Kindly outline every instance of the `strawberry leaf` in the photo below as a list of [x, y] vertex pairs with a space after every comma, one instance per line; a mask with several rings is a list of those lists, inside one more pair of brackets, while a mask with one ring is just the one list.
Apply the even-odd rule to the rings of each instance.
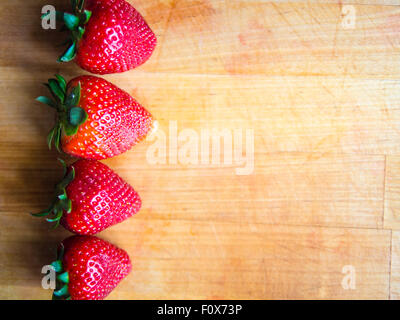
[[72, 209], [72, 201], [69, 199], [66, 200], [66, 204], [64, 208], [64, 209], [67, 213], [71, 213]]
[[57, 150], [57, 151], [61, 153], [61, 149], [60, 146], [62, 130], [62, 126], [60, 123], [57, 127], [57, 129], [54, 136], [54, 144]]
[[58, 60], [58, 62], [68, 62], [74, 59], [76, 55], [76, 44], [77, 43], [73, 42], [72, 43]]
[[57, 272], [61, 272], [63, 269], [62, 265], [62, 261], [60, 260], [59, 260], [52, 262], [51, 265], [54, 269]]
[[[66, 190], [66, 187], [74, 180], [75, 176], [75, 170], [72, 165], [70, 170], [67, 170], [65, 163], [62, 159], [59, 159], [63, 166], [64, 172], [64, 176], [62, 180], [56, 185], [54, 198], [50, 206], [45, 210], [41, 212], [31, 215], [38, 217], [51, 216], [46, 219], [49, 222], [55, 222], [54, 229], [59, 225], [64, 212], [70, 213], [72, 210], [72, 201], [68, 197]], [[58, 127], [55, 128], [58, 130]]]
[[59, 100], [62, 104], [64, 102], [65, 94], [61, 87], [60, 86], [57, 80], [53, 79], [49, 79], [48, 82], [49, 87], [51, 91]]
[[42, 211], [38, 213], [31, 213], [32, 216], [39, 217], [43, 217], [48, 215], [52, 212], [54, 207], [54, 203], [52, 203], [47, 209]]
[[91, 17], [91, 11], [85, 9], [85, 0], [71, 0], [72, 8], [72, 13], [59, 13], [57, 10], [57, 20], [60, 15], [64, 23], [61, 31], [70, 31], [70, 34], [68, 38], [68, 46], [64, 53], [58, 58], [57, 62], [68, 62], [74, 59], [76, 55], [77, 49], [77, 42], [81, 40], [85, 31], [84, 26], [88, 22]]
[[47, 218], [46, 220], [49, 222], [58, 222], [61, 218], [63, 213], [63, 209], [62, 211], [60, 207], [60, 210], [56, 210], [57, 213], [55, 217], [53, 218]]
[[69, 123], [73, 126], [79, 126], [85, 122], [87, 120], [88, 116], [85, 110], [79, 107], [72, 107], [69, 111], [69, 120], [68, 118]]
[[65, 123], [63, 126], [65, 134], [67, 135], [65, 136], [70, 136], [74, 135], [78, 132], [79, 126], [75, 126], [70, 124], [71, 123]]
[[[62, 194], [58, 196], [59, 199], [65, 201], [63, 200], [67, 199], [67, 195], [65, 191], [65, 189], [69, 184], [69, 183], [73, 181], [75, 177], [75, 170], [73, 166], [72, 166], [70, 171], [66, 174], [62, 181], [57, 185], [58, 189], [64, 190]], [[61, 195], [61, 199], [60, 197]]]
[[85, 3], [85, 0], [78, 0], [77, 5], [79, 11], [82, 11]]
[[66, 90], [67, 84], [65, 79], [60, 75], [56, 74], [55, 77], [57, 78], [58, 82], [59, 85], [61, 89], [65, 92]]
[[83, 24], [87, 24], [91, 17], [92, 13], [92, 12], [88, 10], [84, 10], [83, 15], [81, 17], [81, 23]]
[[31, 213], [32, 216], [37, 217], [43, 217], [48, 215], [52, 212], [42, 211], [44, 212], [35, 213]]
[[76, 30], [71, 31], [72, 33], [73, 38], [77, 39], [78, 40], [82, 39], [83, 35], [85, 31], [85, 29], [79, 26]]
[[65, 103], [68, 108], [72, 108], [73, 107], [78, 106], [80, 99], [81, 92], [81, 88], [80, 81], [77, 86], [75, 86], [67, 96]]
[[65, 248], [63, 243], [60, 243], [59, 247], [57, 251], [57, 260], [61, 260], [61, 262], [64, 256]]
[[69, 276], [67, 271], [63, 273], [62, 273], [57, 276], [57, 280], [61, 281], [63, 283], [68, 283], [69, 281]]
[[61, 208], [62, 210], [60, 211], [66, 211], [64, 212], [70, 213], [72, 209], [72, 203], [70, 199], [66, 199], [65, 201], [61, 201], [62, 208]]
[[57, 107], [54, 101], [47, 97], [43, 96], [40, 96], [36, 98], [36, 101], [38, 101], [42, 103], [46, 104], [51, 107], [56, 108], [57, 108]]
[[60, 158], [56, 159], [62, 164], [63, 168], [63, 177], [65, 177], [67, 173], [67, 166], [64, 160]]
[[61, 243], [57, 253], [57, 260], [51, 263], [51, 265], [55, 271], [57, 275], [56, 276], [56, 287], [54, 291], [53, 290], [53, 295], [52, 300], [66, 300], [71, 299], [68, 288], [69, 278], [69, 276], [68, 271], [65, 271], [63, 265], [64, 246], [63, 243]]
[[72, 14], [66, 13], [64, 13], [64, 22], [66, 26], [69, 30], [73, 30], [77, 28], [80, 22], [78, 17]]
[[68, 294], [68, 286], [66, 285], [65, 284], [62, 288], [56, 291], [53, 292], [55, 293], [53, 293], [56, 297], [60, 297]]
[[51, 150], [52, 143], [55, 135], [58, 128], [57, 124], [55, 127], [53, 127], [47, 136], [47, 144], [49, 149]]

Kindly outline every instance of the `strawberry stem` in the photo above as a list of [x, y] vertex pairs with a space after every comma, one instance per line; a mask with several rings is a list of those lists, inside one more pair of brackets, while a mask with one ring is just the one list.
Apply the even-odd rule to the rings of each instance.
[[58, 297], [64, 296], [68, 294], [68, 287], [65, 283], [65, 285], [61, 287], [61, 289], [54, 291], [53, 294]]
[[[63, 29], [70, 31], [67, 43], [68, 44], [67, 48], [63, 54], [58, 58], [58, 62], [68, 62], [72, 60], [76, 57], [77, 51], [77, 44], [82, 38], [85, 31], [84, 25], [87, 24], [91, 17], [91, 11], [85, 9], [85, 0], [71, 0], [72, 13], [63, 12], [57, 11], [56, 14], [57, 20], [64, 21]], [[44, 14], [41, 18], [45, 18], [48, 14]]]
[[45, 219], [51, 223], [55, 222], [54, 229], [58, 226], [64, 212], [70, 213], [72, 209], [72, 204], [71, 200], [67, 197], [66, 187], [72, 182], [75, 177], [75, 170], [72, 165], [71, 168], [68, 172], [65, 162], [61, 159], [57, 159], [62, 163], [64, 170], [64, 176], [62, 180], [56, 185], [55, 192], [55, 196], [50, 206], [45, 210], [41, 212], [32, 215], [36, 217], [43, 217], [51, 215], [53, 217]]
[[55, 270], [57, 275], [56, 278], [57, 283], [56, 284], [56, 289], [54, 290], [52, 299], [55, 300], [70, 300], [71, 298], [68, 290], [69, 276], [68, 272], [64, 271], [62, 263], [64, 252], [64, 247], [62, 243], [61, 243], [60, 247], [57, 253], [57, 260], [51, 263], [51, 264]]
[[63, 269], [62, 265], [62, 261], [61, 260], [57, 260], [51, 263], [51, 264], [56, 272], [58, 273], [62, 271]]
[[57, 110], [57, 118], [55, 126], [50, 131], [47, 137], [47, 143], [50, 150], [53, 143], [58, 151], [61, 152], [60, 146], [62, 133], [68, 136], [76, 134], [80, 126], [87, 120], [88, 116], [85, 110], [79, 106], [81, 94], [81, 83], [67, 91], [67, 85], [65, 80], [61, 75], [55, 74], [56, 79], [49, 79], [45, 86], [49, 89], [53, 99], [43, 96], [36, 98], [36, 100], [49, 106]]
[[58, 280], [66, 284], [69, 282], [69, 277], [68, 272], [64, 272], [64, 273], [59, 274], [57, 277]]

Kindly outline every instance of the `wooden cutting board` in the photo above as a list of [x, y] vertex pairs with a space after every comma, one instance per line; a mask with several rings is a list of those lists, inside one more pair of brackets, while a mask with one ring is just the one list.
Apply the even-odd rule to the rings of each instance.
[[[399, 0], [309, 1], [168, 0], [129, 0], [146, 19], [158, 37], [158, 46], [152, 58], [140, 68], [124, 73], [105, 77], [131, 94], [152, 112], [159, 122], [158, 135], [118, 157], [104, 161], [137, 189], [144, 201], [139, 215], [98, 235], [126, 250], [133, 260], [133, 271], [108, 298], [115, 299], [381, 299], [400, 298], [400, 158], [400, 4]], [[85, 73], [72, 63], [64, 65], [55, 62], [59, 49], [53, 44], [61, 42], [60, 32], [41, 30], [39, 15], [45, 0], [1, 1], [0, 75], [0, 299], [48, 299], [52, 292], [41, 288], [41, 267], [53, 260], [56, 244], [70, 234], [61, 228], [51, 231], [44, 221], [32, 218], [28, 213], [42, 209], [50, 200], [53, 185], [61, 176], [55, 153], [47, 150], [45, 140], [54, 115], [33, 99], [47, 92], [41, 84], [57, 72], [69, 78]], [[221, 142], [221, 158], [212, 158], [214, 149], [201, 148], [201, 132], [223, 132], [227, 147]], [[56, 7], [62, 10], [68, 1], [54, 0]], [[235, 133], [242, 134], [242, 149], [235, 142]], [[245, 167], [247, 158], [250, 170], [236, 170]]]

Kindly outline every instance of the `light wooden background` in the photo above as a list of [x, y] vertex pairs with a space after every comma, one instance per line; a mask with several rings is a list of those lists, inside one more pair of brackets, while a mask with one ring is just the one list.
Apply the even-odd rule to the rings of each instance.
[[[109, 297], [113, 299], [311, 299], [395, 299], [400, 297], [400, 135], [400, 0], [310, 1], [166, 0], [131, 0], [157, 34], [159, 44], [151, 60], [137, 70], [105, 77], [132, 94], [158, 118], [161, 129], [168, 133], [169, 120], [177, 121], [179, 129], [226, 128], [255, 129], [255, 167], [253, 175], [237, 176], [232, 166], [200, 167], [179, 164], [151, 165], [145, 157], [151, 142], [145, 142], [120, 157], [104, 161], [136, 188], [143, 198], [143, 209], [137, 216], [100, 234], [104, 238], [127, 250], [133, 261], [134, 270]], [[61, 9], [67, 1], [27, 0], [0, 0], [0, 7], [0, 209], [0, 299], [48, 299], [52, 293], [41, 288], [41, 267], [53, 259], [56, 244], [69, 234], [61, 228], [51, 232], [44, 221], [30, 217], [28, 212], [41, 210], [48, 203], [54, 183], [60, 178], [61, 172], [56, 160], [57, 154], [46, 149], [45, 138], [53, 119], [52, 111], [33, 100], [47, 91], [40, 84], [57, 71], [70, 78], [83, 72], [73, 64], [59, 65], [55, 60], [62, 37], [57, 31], [41, 30], [39, 15], [42, 6], [51, 2]], [[342, 7], [346, 4], [353, 5], [356, 12], [355, 29], [342, 28]], [[344, 290], [342, 267], [351, 265], [356, 273], [356, 289]]]

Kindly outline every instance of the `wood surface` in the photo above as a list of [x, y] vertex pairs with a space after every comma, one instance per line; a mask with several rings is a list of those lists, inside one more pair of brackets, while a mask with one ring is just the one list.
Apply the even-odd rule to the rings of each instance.
[[[399, 299], [400, 293], [400, 2], [396, 0], [313, 1], [163, 0], [129, 0], [142, 14], [157, 35], [158, 45], [152, 57], [145, 65], [125, 73], [105, 77], [131, 94], [159, 119], [159, 131], [169, 136], [170, 127], [176, 124], [179, 132], [190, 130], [200, 134], [202, 129], [249, 130], [254, 133], [254, 168], [249, 175], [237, 175], [238, 164], [185, 164], [168, 157], [182, 147], [166, 142], [166, 163], [156, 164], [149, 161], [149, 152], [155, 141], [144, 141], [123, 155], [104, 161], [132, 185], [143, 198], [143, 208], [138, 215], [99, 234], [103, 238], [126, 250], [133, 260], [133, 271], [108, 298], [117, 299]], [[47, 91], [42, 84], [57, 71], [69, 78], [85, 73], [72, 63], [63, 65], [55, 63], [62, 37], [59, 32], [41, 30], [39, 17], [41, 8], [48, 0], [1, 0], [0, 18], [3, 23], [0, 37], [0, 299], [49, 299], [51, 292], [41, 288], [41, 267], [52, 261], [56, 244], [70, 234], [61, 228], [51, 231], [44, 221], [32, 218], [28, 213], [40, 210], [49, 203], [54, 185], [61, 175], [56, 152], [46, 150], [45, 137], [51, 126], [54, 113], [33, 100]], [[352, 5], [357, 15], [354, 29], [343, 28], [344, 5]], [[354, 287], [345, 281], [349, 270], [355, 271]], [[67, 0], [51, 1], [60, 9], [67, 7]]]

